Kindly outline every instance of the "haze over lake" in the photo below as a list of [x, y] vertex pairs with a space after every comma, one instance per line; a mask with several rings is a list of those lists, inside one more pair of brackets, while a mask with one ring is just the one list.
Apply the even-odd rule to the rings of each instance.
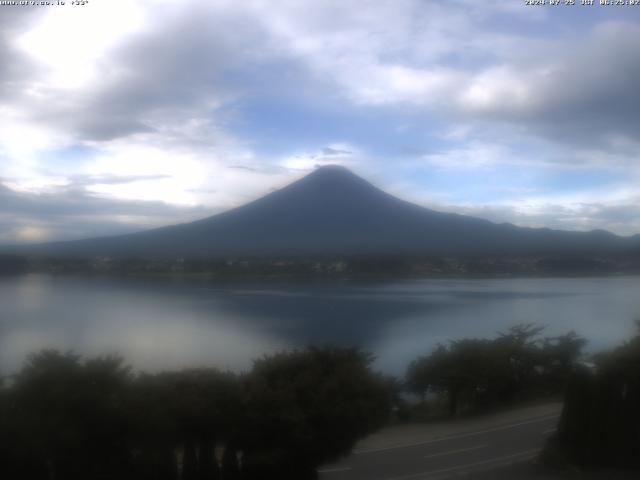
[[529, 322], [547, 325], [547, 334], [552, 335], [574, 330], [589, 340], [588, 350], [592, 351], [617, 345], [635, 331], [634, 320], [640, 317], [640, 299], [637, 276], [566, 278], [467, 278], [383, 280], [245, 280], [223, 281], [183, 279], [83, 276], [29, 275], [0, 278], [0, 363], [4, 373], [17, 369], [29, 352], [48, 347], [88, 354], [120, 353], [137, 367], [150, 370], [199, 365], [211, 365], [238, 371], [250, 367], [252, 359], [269, 352], [315, 344], [355, 345], [376, 354], [376, 368], [399, 375], [413, 358], [429, 352], [438, 342], [469, 336], [490, 337], [514, 324]]

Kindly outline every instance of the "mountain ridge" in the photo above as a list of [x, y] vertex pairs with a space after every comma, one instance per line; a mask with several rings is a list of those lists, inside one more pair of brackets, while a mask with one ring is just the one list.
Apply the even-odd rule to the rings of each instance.
[[437, 211], [408, 202], [383, 191], [344, 167], [334, 165], [321, 167], [295, 182], [239, 207], [192, 222], [174, 225], [123, 235], [13, 247], [22, 253], [32, 254], [86, 257], [90, 256], [193, 257], [386, 254], [412, 255], [423, 254], [444, 256], [449, 255], [608, 255], [640, 250], [640, 236], [622, 237], [603, 230], [579, 232], [521, 227], [508, 223], [495, 223], [476, 217]]

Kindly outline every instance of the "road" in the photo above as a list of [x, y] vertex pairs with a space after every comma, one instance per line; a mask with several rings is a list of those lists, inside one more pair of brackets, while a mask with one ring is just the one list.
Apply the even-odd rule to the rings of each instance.
[[361, 449], [340, 463], [327, 466], [319, 470], [321, 480], [436, 480], [454, 477], [472, 478], [477, 474], [510, 465], [533, 460], [537, 456], [545, 440], [555, 429], [560, 412], [553, 412], [524, 418], [519, 418], [515, 421], [490, 425], [480, 424], [467, 431], [455, 433], [436, 438], [428, 438], [403, 444], [376, 448]]

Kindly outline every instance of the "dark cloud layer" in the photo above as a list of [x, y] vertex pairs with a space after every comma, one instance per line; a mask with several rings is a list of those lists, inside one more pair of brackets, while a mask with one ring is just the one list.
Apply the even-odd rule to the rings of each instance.
[[25, 28], [39, 18], [43, 14], [36, 9], [30, 7], [16, 8], [1, 7], [0, 24], [0, 100], [18, 95], [25, 86], [25, 79], [32, 78], [39, 70], [36, 64], [27, 58], [13, 46], [12, 40]]
[[231, 84], [222, 81], [221, 76], [237, 67], [252, 56], [247, 45], [258, 45], [264, 43], [257, 28], [248, 26], [240, 12], [213, 11], [205, 4], [191, 2], [191, 6], [168, 18], [160, 13], [154, 20], [154, 28], [134, 35], [123, 45], [112, 52], [109, 68], [119, 73], [103, 84], [95, 86], [72, 120], [81, 140], [103, 141], [142, 132], [153, 132], [164, 127], [179, 127], [194, 118], [211, 119], [216, 117], [216, 110], [221, 104], [234, 98], [237, 93]]
[[510, 81], [521, 84], [528, 97], [525, 105], [517, 106], [517, 99], [509, 98], [508, 91], [503, 100], [475, 113], [480, 116], [522, 126], [532, 132], [557, 142], [580, 148], [624, 148], [624, 144], [616, 146], [616, 140], [625, 139], [640, 143], [640, 97], [637, 80], [640, 76], [640, 49], [630, 47], [640, 35], [640, 25], [627, 22], [616, 22], [601, 25], [581, 36], [575, 36], [572, 43], [562, 42], [563, 47], [551, 51], [542, 59], [533, 64], [511, 69]]
[[[76, 239], [109, 234], [134, 232], [142, 229], [187, 221], [206, 216], [212, 212], [202, 207], [181, 207], [160, 202], [144, 201], [134, 201], [106, 198], [90, 193], [78, 184], [60, 188], [55, 192], [39, 194], [18, 192], [0, 183], [0, 245], [24, 241], [33, 241], [52, 238], [61, 239]], [[124, 182], [128, 179], [103, 179], [103, 180]]]
[[70, 187], [74, 187], [94, 185], [114, 185], [131, 183], [141, 181], [152, 180], [156, 180], [170, 178], [168, 175], [128, 175], [128, 176], [108, 174], [101, 175], [74, 175], [70, 177]]

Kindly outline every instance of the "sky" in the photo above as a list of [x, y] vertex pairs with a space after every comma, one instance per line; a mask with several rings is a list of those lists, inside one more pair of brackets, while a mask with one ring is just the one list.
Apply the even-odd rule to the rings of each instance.
[[0, 243], [34, 242], [117, 234], [202, 218], [248, 202], [301, 177], [323, 164], [341, 164], [392, 194], [427, 207], [527, 226], [580, 230], [605, 229], [626, 236], [640, 231], [640, 6], [563, 5], [527, 6], [520, 0], [207, 0], [89, 0], [85, 5], [0, 6]]

